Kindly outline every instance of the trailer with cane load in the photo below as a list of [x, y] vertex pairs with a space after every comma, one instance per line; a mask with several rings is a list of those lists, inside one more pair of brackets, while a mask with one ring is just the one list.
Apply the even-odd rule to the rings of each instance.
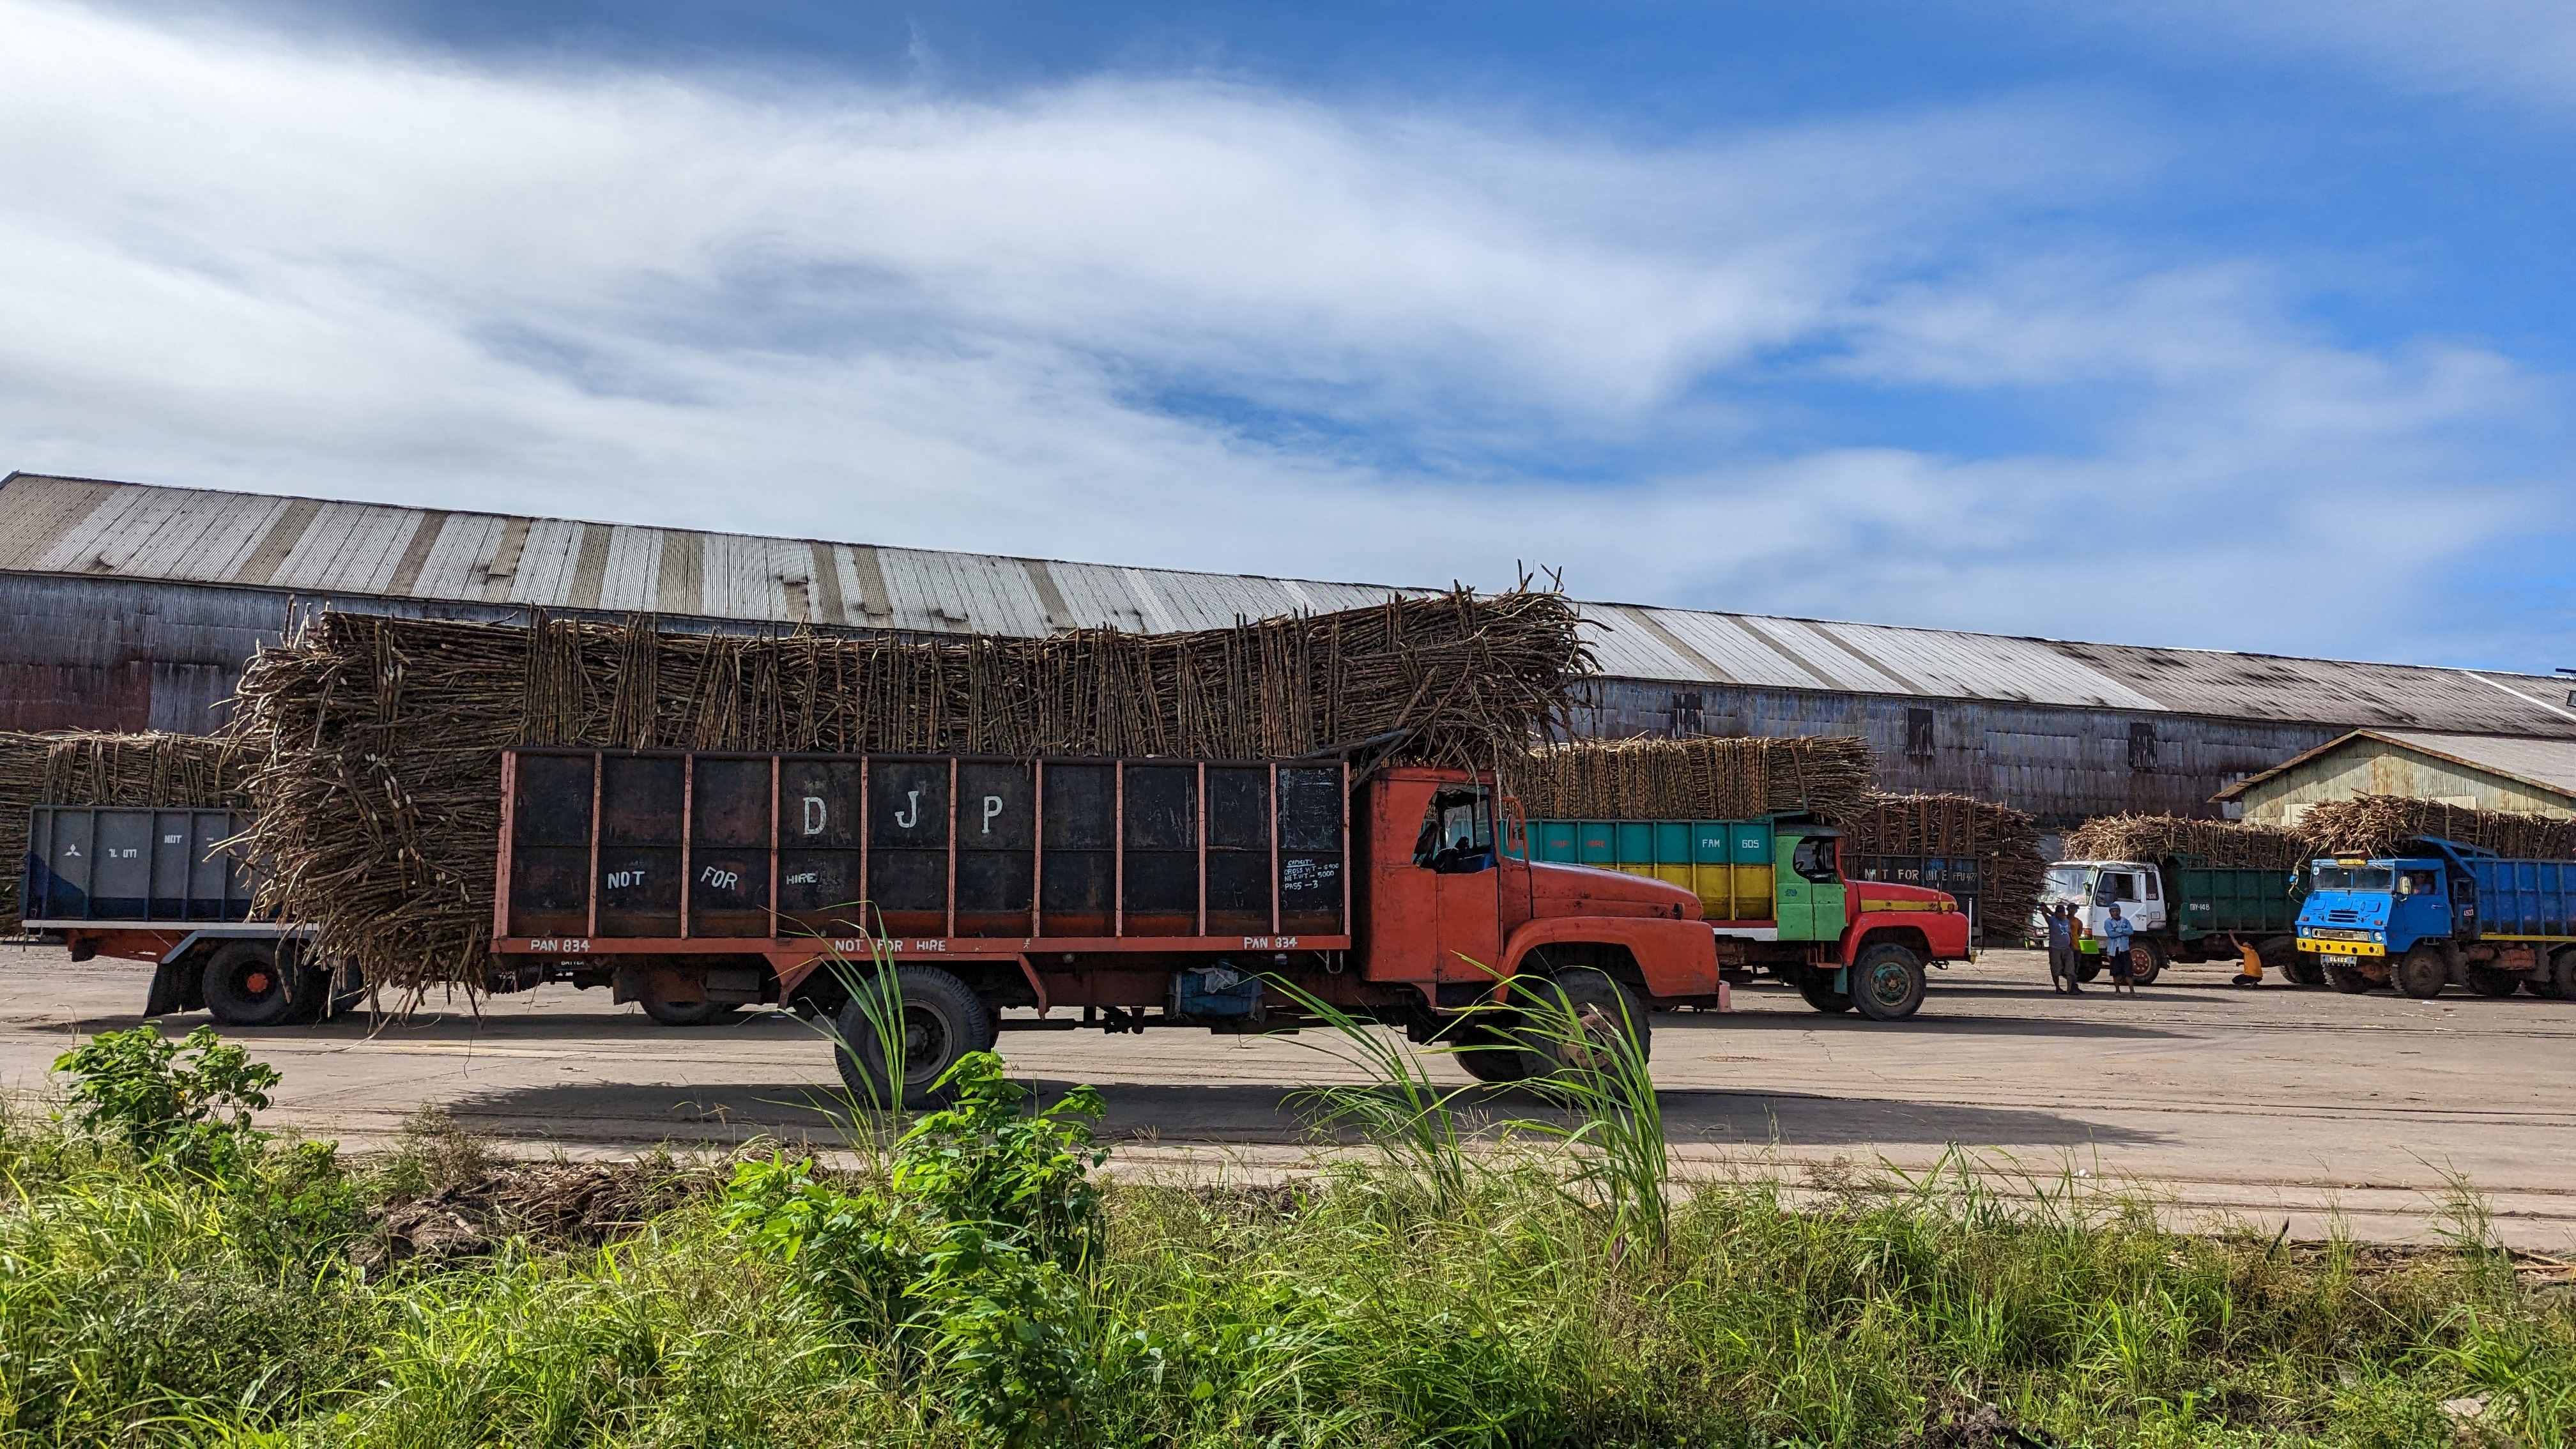
[[[1542, 975], [1593, 1022], [1625, 1023], [1643, 1047], [1651, 1007], [1725, 1005], [1718, 950], [1691, 889], [1530, 859], [1524, 825], [1489, 773], [1425, 765], [1383, 768], [1356, 782], [1347, 762], [685, 752], [522, 747], [503, 754], [501, 843], [492, 926], [496, 990], [556, 980], [603, 984], [666, 1015], [772, 1001], [837, 1023], [842, 1071], [854, 1088], [920, 1098], [961, 1054], [993, 1047], [1000, 1031], [1053, 1029], [1263, 1031], [1298, 1024], [1301, 994], [1428, 1039], [1492, 1031], [1510, 980]], [[1549, 1064], [1498, 1041], [1459, 1059], [1486, 1080], [1513, 1080]], [[900, 1058], [881, 1046], [882, 1006], [900, 1017]]]

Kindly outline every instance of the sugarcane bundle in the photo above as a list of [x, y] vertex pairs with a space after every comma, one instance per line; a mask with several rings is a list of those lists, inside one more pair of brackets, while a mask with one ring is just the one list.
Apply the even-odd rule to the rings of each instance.
[[45, 733], [0, 732], [0, 857], [8, 867], [0, 880], [0, 928], [18, 929], [22, 867], [28, 847], [29, 808], [38, 805], [146, 805], [179, 808], [242, 808], [248, 805], [249, 752], [237, 741], [184, 734], [67, 732]]
[[2121, 814], [2091, 818], [2066, 835], [2064, 849], [2067, 859], [2153, 861], [2175, 854], [2194, 855], [2220, 868], [2295, 869], [2312, 855], [2308, 844], [2299, 832], [2256, 822], [2214, 820], [2166, 815]]
[[913, 643], [893, 638], [663, 633], [649, 617], [614, 625], [537, 617], [527, 627], [325, 613], [250, 663], [237, 692], [236, 730], [262, 752], [251, 855], [264, 882], [262, 908], [318, 928], [324, 950], [358, 964], [376, 986], [411, 991], [444, 981], [476, 986], [488, 945], [499, 812], [499, 754], [510, 745], [566, 744], [635, 749], [1295, 758], [1401, 732], [1402, 759], [1489, 765], [1570, 709], [1569, 681], [1591, 665], [1563, 596], [1529, 589], [1481, 597], [1461, 590], [1333, 614], [1292, 616], [1185, 634], [1137, 635], [1094, 629], [1034, 640], [973, 637]]
[[2510, 859], [2576, 859], [2576, 821], [2530, 813], [2487, 810], [2407, 797], [2363, 793], [2349, 800], [2315, 804], [2300, 817], [2297, 828], [2318, 855], [2349, 853], [2388, 856], [2407, 842], [2430, 837], [2485, 849]]
[[1860, 807], [1869, 790], [1872, 769], [1865, 740], [1849, 737], [1704, 737], [1674, 740], [1639, 739], [1546, 745], [1505, 763], [1506, 781], [1532, 819], [1733, 819], [1803, 811], [1837, 822]]
[[2048, 862], [2038, 848], [2038, 829], [2032, 816], [2010, 807], [1959, 794], [1870, 794], [1861, 808], [1844, 820], [1846, 858], [1880, 856], [1969, 858], [1977, 862], [1978, 918], [1990, 937], [2017, 935], [2035, 908]]

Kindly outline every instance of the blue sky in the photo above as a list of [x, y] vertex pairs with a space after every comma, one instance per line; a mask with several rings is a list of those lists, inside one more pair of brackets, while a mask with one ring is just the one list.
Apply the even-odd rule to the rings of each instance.
[[2533, 669], [2576, 663], [2570, 405], [2576, 8], [2527, 0], [1664, 5], [131, 4], [1, 0], [0, 467], [1127, 562], [1400, 582], [1505, 582], [1519, 560], [1559, 566], [1579, 596], [2073, 637]]

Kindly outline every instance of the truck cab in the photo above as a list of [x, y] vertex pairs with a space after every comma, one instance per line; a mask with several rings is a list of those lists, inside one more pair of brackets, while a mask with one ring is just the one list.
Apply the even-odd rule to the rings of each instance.
[[2378, 858], [2338, 857], [2311, 862], [2311, 889], [2296, 925], [2301, 949], [2358, 966], [2367, 958], [2401, 956], [2422, 941], [2449, 939], [2455, 924], [2447, 863], [2437, 858], [2413, 857]]
[[[2046, 871], [2040, 901], [2041, 909], [2066, 903], [2076, 906], [2077, 950], [2088, 955], [2099, 955], [2103, 948], [2104, 928], [2111, 907], [2116, 905], [2140, 942], [2171, 934], [2172, 910], [2161, 869], [2155, 863], [2117, 860], [2056, 861]], [[2043, 916], [2033, 916], [2033, 934], [2044, 940], [2047, 927]], [[2141, 980], [2153, 980], [2153, 970], [2141, 973]]]

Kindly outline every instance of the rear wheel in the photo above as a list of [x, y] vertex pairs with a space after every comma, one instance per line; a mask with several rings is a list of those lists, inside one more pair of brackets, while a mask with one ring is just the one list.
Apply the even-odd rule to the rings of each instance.
[[2439, 949], [2428, 944], [2419, 944], [2409, 950], [2392, 966], [2391, 981], [2408, 996], [2418, 999], [2430, 999], [2437, 996], [2448, 982], [2449, 969], [2446, 957]]
[[2553, 955], [2546, 969], [2529, 978], [2527, 984], [2533, 994], [2554, 999], [2576, 1001], [2576, 947], [2562, 948]]
[[1849, 971], [1851, 1001], [1865, 1017], [1886, 1023], [1910, 1018], [1921, 1006], [1927, 991], [1923, 962], [1910, 948], [1890, 942], [1882, 942], [1864, 949]]
[[2321, 970], [2334, 990], [2346, 994], [2365, 994], [2376, 984], [2356, 966], [2346, 963], [2342, 958], [2330, 958], [2322, 963]]
[[2467, 985], [2476, 994], [2492, 998], [2512, 995], [2520, 984], [2520, 978], [2511, 973], [2490, 967], [2472, 966], [2466, 970]]
[[208, 1009], [217, 1021], [227, 1026], [265, 1026], [283, 1024], [293, 1019], [301, 1002], [289, 998], [276, 957], [275, 942], [235, 941], [218, 948], [208, 960], [202, 975], [202, 989]]
[[1522, 987], [1542, 1009], [1525, 1012], [1515, 1035], [1521, 1046], [1519, 1057], [1525, 1080], [1597, 1073], [1613, 1065], [1602, 1044], [1621, 1034], [1633, 1043], [1639, 1063], [1651, 1055], [1651, 1024], [1647, 1013], [1631, 992], [1604, 972], [1590, 968], [1572, 968]]
[[897, 1079], [903, 1105], [929, 1105], [941, 1099], [934, 1085], [962, 1056], [991, 1048], [997, 1036], [990, 1011], [958, 977], [935, 967], [896, 968], [890, 993], [885, 978], [857, 983], [837, 1019], [840, 1041], [836, 1055], [843, 1082], [863, 1103], [883, 1109], [895, 1104]]
[[1817, 1011], [1832, 1014], [1851, 1010], [1852, 1002], [1848, 992], [1836, 990], [1832, 973], [1815, 968], [1799, 967], [1793, 979], [1797, 990], [1808, 1005]]
[[671, 1027], [687, 1027], [711, 1024], [731, 1017], [739, 1010], [738, 1004], [703, 1000], [696, 1002], [677, 1002], [665, 1000], [648, 993], [640, 1002], [646, 1014], [658, 1024]]

